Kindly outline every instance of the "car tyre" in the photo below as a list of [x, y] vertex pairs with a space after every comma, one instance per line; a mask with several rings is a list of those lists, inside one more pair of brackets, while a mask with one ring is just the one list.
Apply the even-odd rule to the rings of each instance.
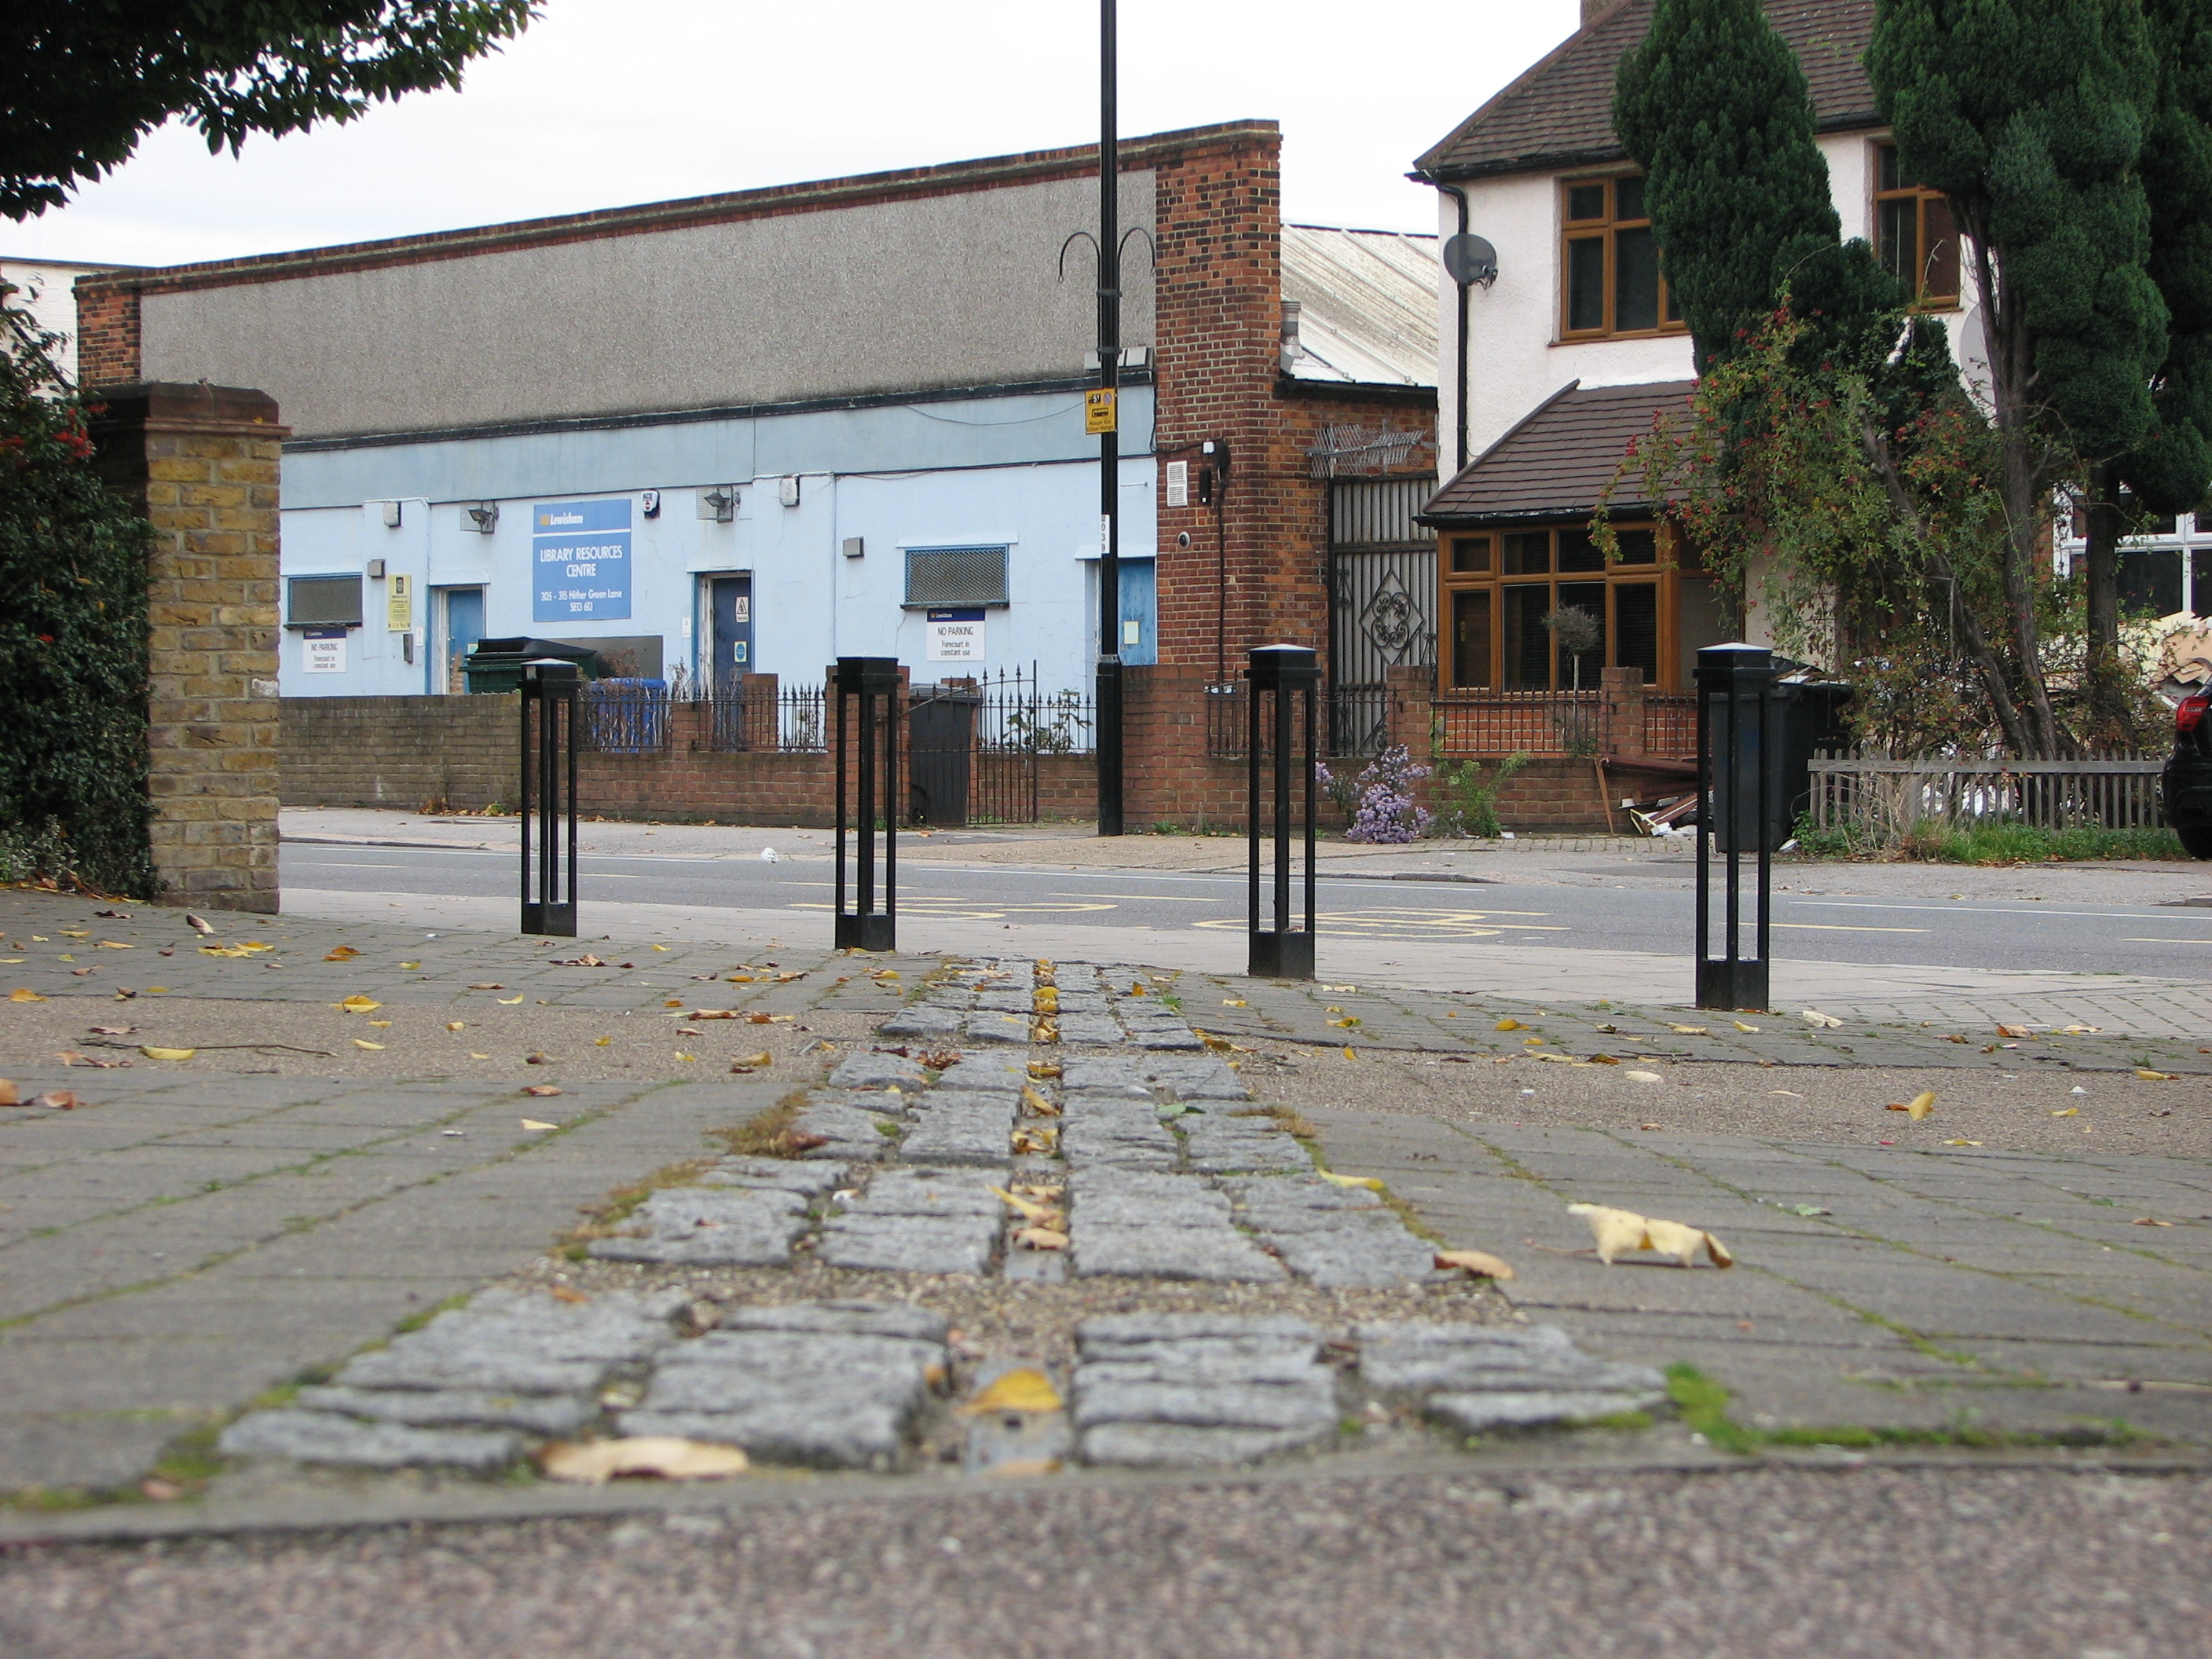
[[2200, 860], [2212, 860], [2212, 826], [2176, 827], [2175, 832], [2185, 851], [2194, 858]]

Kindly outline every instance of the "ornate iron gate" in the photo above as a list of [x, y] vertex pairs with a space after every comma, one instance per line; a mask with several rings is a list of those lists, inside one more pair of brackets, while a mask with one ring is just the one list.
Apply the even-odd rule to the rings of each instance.
[[1436, 661], [1436, 542], [1413, 519], [1437, 487], [1431, 477], [1333, 482], [1330, 485], [1328, 569], [1330, 641], [1328, 697], [1330, 753], [1343, 757], [1378, 752], [1388, 725], [1386, 671], [1394, 666], [1433, 666]]

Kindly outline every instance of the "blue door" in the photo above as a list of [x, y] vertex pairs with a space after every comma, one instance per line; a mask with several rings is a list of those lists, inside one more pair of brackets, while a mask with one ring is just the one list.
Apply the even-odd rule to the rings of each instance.
[[755, 671], [751, 659], [752, 626], [750, 575], [712, 577], [709, 590], [711, 634], [710, 684], [718, 693], [734, 679]]
[[1123, 560], [1119, 565], [1119, 607], [1121, 621], [1120, 657], [1126, 665], [1149, 665], [1157, 663], [1155, 563], [1154, 560]]
[[461, 665], [469, 648], [484, 635], [485, 591], [481, 587], [449, 587], [443, 591], [444, 683], [429, 688], [434, 693], [458, 693], [466, 690]]

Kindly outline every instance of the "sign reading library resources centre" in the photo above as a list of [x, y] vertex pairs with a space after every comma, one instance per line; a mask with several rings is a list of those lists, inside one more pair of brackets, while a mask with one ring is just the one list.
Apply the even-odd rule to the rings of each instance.
[[625, 498], [535, 505], [532, 509], [533, 619], [540, 623], [594, 619], [628, 619], [631, 615], [630, 569], [632, 501]]

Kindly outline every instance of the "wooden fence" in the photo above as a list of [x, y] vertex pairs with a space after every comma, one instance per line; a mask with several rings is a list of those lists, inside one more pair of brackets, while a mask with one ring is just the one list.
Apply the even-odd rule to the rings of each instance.
[[2116, 828], [2157, 827], [2161, 821], [2156, 789], [2163, 762], [2129, 754], [2064, 760], [1978, 759], [1943, 757], [1900, 759], [1816, 752], [1811, 762], [1810, 817], [1816, 829], [1844, 828], [1882, 842], [1895, 842], [1923, 823], [1958, 828], [1978, 823], [2014, 823], [2054, 830], [2086, 826]]

